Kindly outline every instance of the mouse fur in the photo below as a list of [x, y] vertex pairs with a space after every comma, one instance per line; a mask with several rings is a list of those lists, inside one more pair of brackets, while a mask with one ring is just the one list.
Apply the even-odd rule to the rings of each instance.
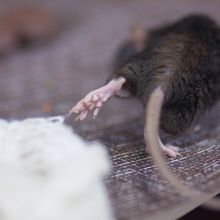
[[164, 99], [161, 114], [160, 127], [167, 132], [174, 135], [182, 134], [207, 108], [211, 106], [219, 99], [220, 93], [220, 33], [218, 25], [210, 17], [203, 15], [190, 15], [171, 24], [153, 31], [148, 38], [145, 49], [141, 52], [133, 56], [120, 68], [114, 71], [108, 79], [109, 80], [120, 77], [123, 77], [127, 80], [123, 86], [123, 90], [128, 91], [131, 95], [135, 96], [146, 106], [150, 96], [154, 89], [161, 87], [164, 93]]

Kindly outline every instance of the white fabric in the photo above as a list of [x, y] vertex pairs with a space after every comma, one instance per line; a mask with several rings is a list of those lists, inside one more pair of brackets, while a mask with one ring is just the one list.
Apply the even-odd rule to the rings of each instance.
[[109, 171], [109, 166], [104, 148], [98, 143], [87, 143], [75, 134], [74, 134], [70, 128], [63, 124], [61, 117], [56, 120], [38, 118], [19, 121], [10, 121], [0, 120], [0, 219], [5, 220], [108, 220], [112, 219], [111, 212], [104, 187], [102, 181], [103, 176]]

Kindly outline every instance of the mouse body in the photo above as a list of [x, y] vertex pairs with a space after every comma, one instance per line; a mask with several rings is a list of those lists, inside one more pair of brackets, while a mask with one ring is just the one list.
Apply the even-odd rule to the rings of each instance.
[[218, 26], [209, 18], [202, 16], [190, 16], [160, 30], [153, 35], [148, 41], [148, 45], [144, 51], [128, 60], [126, 64], [112, 74], [108, 80], [124, 77], [126, 81], [123, 85], [122, 89], [128, 90], [133, 95], [139, 98], [144, 105], [146, 105], [150, 95], [155, 88], [159, 86], [163, 88], [165, 94], [165, 98], [162, 110], [161, 121], [162, 129], [169, 133], [178, 134], [182, 132], [206, 109], [216, 102], [220, 95], [220, 34]]
[[130, 30], [128, 38], [120, 44], [113, 57], [112, 62], [112, 72], [114, 72], [118, 70], [120, 68], [132, 57], [136, 55], [144, 50], [147, 44], [147, 40], [149, 35], [151, 31], [148, 30], [144, 28], [141, 24], [137, 23], [134, 23], [130, 28]]
[[[220, 30], [217, 24], [213, 20], [206, 16], [202, 15], [190, 15], [175, 22], [154, 30], [152, 34], [149, 36], [143, 51], [129, 58], [123, 66], [113, 72], [109, 77], [106, 85], [90, 93], [73, 108], [74, 112], [79, 114], [78, 119], [84, 119], [89, 111], [95, 107], [94, 116], [97, 115], [101, 107], [111, 96], [125, 91], [131, 95], [137, 97], [143, 104], [146, 109], [148, 108], [148, 102], [153, 92], [159, 88], [158, 96], [163, 96], [162, 100], [160, 122], [160, 128], [169, 133], [174, 135], [178, 135], [182, 133], [208, 108], [218, 101], [220, 94]], [[170, 145], [163, 145], [158, 133], [158, 142], [164, 153], [174, 158], [179, 155], [177, 148]], [[149, 138], [149, 135], [144, 136]]]

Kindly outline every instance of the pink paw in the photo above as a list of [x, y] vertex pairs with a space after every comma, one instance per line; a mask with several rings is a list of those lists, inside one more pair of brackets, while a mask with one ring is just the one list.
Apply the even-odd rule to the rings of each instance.
[[85, 119], [90, 111], [94, 110], [93, 114], [93, 118], [96, 118], [100, 110], [104, 103], [105, 102], [107, 101], [110, 95], [106, 91], [105, 93], [98, 90], [96, 90], [91, 92], [87, 95], [75, 105], [71, 111], [72, 112], [73, 112], [79, 115], [75, 119], [76, 121], [80, 120], [81, 121]]
[[162, 150], [164, 154], [172, 158], [176, 158], [177, 157], [182, 155], [179, 153], [179, 148], [175, 146], [169, 145], [171, 144], [166, 144], [164, 148]]
[[104, 103], [118, 91], [122, 88], [122, 86], [125, 82], [126, 81], [125, 78], [121, 77], [117, 78], [119, 79], [114, 79], [112, 80], [106, 85], [102, 87], [91, 92], [87, 95], [75, 105], [69, 113], [70, 116], [73, 112], [77, 114], [79, 114], [78, 115], [75, 120], [84, 120], [88, 114], [88, 112], [94, 110], [93, 114], [93, 118], [96, 118], [99, 113], [100, 110]]

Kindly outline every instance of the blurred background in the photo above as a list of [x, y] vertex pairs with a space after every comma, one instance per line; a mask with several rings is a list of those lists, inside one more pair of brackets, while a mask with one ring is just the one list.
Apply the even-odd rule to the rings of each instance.
[[[117, 49], [121, 43], [130, 38], [130, 26], [136, 22], [140, 22], [147, 30], [192, 13], [203, 13], [209, 15], [220, 23], [220, 0], [214, 0], [154, 0], [52, 0], [19, 0], [0, 0], [0, 7], [0, 101], [0, 110], [1, 118], [21, 118], [63, 114], [68, 112], [72, 106], [77, 101], [89, 91], [103, 84], [111, 70], [112, 60]], [[80, 129], [87, 132], [125, 121], [129, 118], [135, 118], [143, 113], [141, 105], [135, 100], [126, 100], [112, 99], [104, 108], [95, 122], [90, 118], [86, 119], [86, 123], [82, 124], [74, 123], [75, 130]], [[196, 219], [196, 214], [206, 213], [210, 216], [219, 218], [220, 214], [199, 209], [199, 210], [181, 219]], [[73, 124], [73, 120], [69, 123]]]
[[[67, 0], [59, 0], [17, 1], [8, 0], [6, 1], [0, 1], [0, 13], [4, 22], [7, 15], [11, 13], [16, 17], [16, 10], [29, 7], [42, 9], [51, 14], [56, 23], [55, 31], [51, 38], [47, 39], [47, 44], [28, 48], [21, 50], [13, 46], [14, 42], [8, 43], [11, 48], [8, 53], [2, 55], [0, 61], [0, 72], [1, 76], [0, 87], [1, 115], [7, 117], [27, 117], [41, 115], [45, 113], [56, 114], [67, 112], [75, 102], [89, 91], [103, 84], [111, 70], [111, 65], [112, 59], [116, 50], [121, 43], [130, 37], [130, 26], [136, 22], [140, 22], [146, 29], [154, 27], [176, 19], [191, 13], [205, 13], [220, 21], [219, 11], [220, 3], [218, 0], [205, 1], [207, 0], [198, 0], [174, 1], [168, 0], [164, 1], [130, 0], [83, 0], [79, 1]], [[142, 109], [135, 100], [123, 100], [113, 99], [105, 106], [106, 110], [101, 112], [100, 117], [97, 119], [96, 126], [101, 126], [103, 120], [108, 124], [123, 121], [129, 116], [134, 117], [141, 114]], [[35, 25], [34, 17], [27, 26], [31, 30]], [[4, 26], [3, 30], [0, 29], [0, 35], [6, 35]], [[109, 110], [112, 114], [109, 118]], [[16, 28], [19, 29], [19, 23]], [[133, 108], [130, 108], [132, 102]]]

